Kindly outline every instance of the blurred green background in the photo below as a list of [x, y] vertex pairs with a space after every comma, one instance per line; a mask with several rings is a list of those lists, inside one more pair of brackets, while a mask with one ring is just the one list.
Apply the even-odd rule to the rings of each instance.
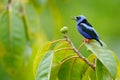
[[[4, 32], [6, 31], [2, 32], [4, 27], [8, 28], [6, 20], [9, 22], [7, 23], [12, 22], [14, 26], [14, 22], [15, 24], [17, 19], [13, 17], [10, 21], [10, 18], [4, 20], [3, 18], [6, 18], [3, 16], [8, 16], [8, 17], [17, 15], [21, 17], [17, 18], [23, 21], [20, 23], [22, 24], [24, 32], [26, 32], [22, 34], [28, 35], [19, 39], [21, 40], [25, 40], [25, 44], [23, 46], [24, 49], [23, 52], [18, 49], [19, 52], [22, 52], [19, 54], [22, 54], [22, 63], [19, 63], [19, 61], [15, 63], [18, 67], [16, 70], [13, 66], [5, 65], [3, 64], [8, 64], [8, 62], [4, 61], [4, 57], [10, 52], [8, 51], [7, 53], [7, 48], [9, 48], [9, 45], [3, 48], [1, 44], [5, 44], [4, 41], [8, 37], [0, 37], [0, 64], [0, 80], [34, 80], [33, 72], [32, 70], [34, 58], [39, 48], [48, 41], [52, 41], [58, 39], [63, 38], [63, 36], [60, 32], [60, 28], [64, 26], [68, 26], [69, 30], [68, 34], [71, 39], [76, 46], [77, 48], [81, 43], [83, 39], [83, 38], [78, 32], [76, 28], [76, 22], [71, 19], [75, 16], [82, 15], [84, 15], [93, 26], [95, 28], [99, 35], [101, 40], [105, 42], [109, 47], [111, 49], [118, 55], [119, 59], [120, 59], [120, 9], [120, 0], [0, 0], [0, 36], [2, 36]], [[11, 4], [12, 8], [12, 12], [7, 11], [9, 15], [3, 13], [8, 10], [6, 8], [8, 4], [8, 1], [12, 1]], [[86, 50], [86, 48], [84, 48], [80, 51], [85, 55], [87, 55]], [[18, 20], [16, 26], [17, 27], [20, 27], [18, 26], [20, 24], [19, 20]], [[11, 56], [13, 55], [17, 55], [17, 51], [16, 53], [10, 54]], [[4, 54], [3, 50], [5, 50], [6, 54]], [[16, 27], [10, 27], [13, 29]], [[13, 34], [17, 34], [14, 31]], [[12, 59], [14, 58], [8, 57], [6, 57]], [[14, 62], [16, 60], [10, 60]], [[2, 25], [2, 24], [6, 24], [6, 25]], [[9, 62], [9, 64], [11, 63], [13, 62]], [[12, 69], [12, 73], [10, 69]], [[21, 57], [17, 56], [20, 58], [21, 58]], [[19, 48], [20, 44], [18, 47]]]

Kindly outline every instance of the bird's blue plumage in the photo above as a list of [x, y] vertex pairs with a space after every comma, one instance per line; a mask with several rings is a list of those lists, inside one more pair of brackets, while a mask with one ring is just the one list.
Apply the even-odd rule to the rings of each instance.
[[78, 30], [85, 38], [89, 39], [93, 39], [97, 40], [100, 44], [102, 46], [104, 45], [100, 42], [99, 37], [97, 33], [90, 23], [88, 23], [88, 22], [84, 16], [79, 16], [75, 18], [77, 19], [76, 20], [77, 24], [76, 25]]

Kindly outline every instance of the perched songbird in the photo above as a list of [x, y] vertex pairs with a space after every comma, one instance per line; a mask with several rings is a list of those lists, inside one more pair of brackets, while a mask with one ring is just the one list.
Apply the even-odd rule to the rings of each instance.
[[81, 15], [82, 16], [75, 17], [76, 23], [77, 21], [76, 25], [79, 32], [88, 40], [94, 39], [99, 42], [99, 43], [102, 47], [103, 45], [100, 41], [99, 37], [97, 33], [90, 23], [89, 23], [85, 17]]

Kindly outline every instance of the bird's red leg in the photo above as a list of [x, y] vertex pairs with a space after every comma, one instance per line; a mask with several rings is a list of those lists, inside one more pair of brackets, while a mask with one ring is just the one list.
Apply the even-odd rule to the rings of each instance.
[[85, 42], [89, 44], [90, 42], [90, 40], [86, 38], [85, 37]]

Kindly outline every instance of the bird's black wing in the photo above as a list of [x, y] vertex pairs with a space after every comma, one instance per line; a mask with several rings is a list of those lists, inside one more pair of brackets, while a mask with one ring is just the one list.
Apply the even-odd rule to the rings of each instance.
[[89, 35], [94, 39], [98, 38], [98, 36], [96, 32], [93, 27], [89, 27], [91, 26], [84, 23], [80, 23], [82, 24], [79, 24], [79, 26], [83, 31]]
[[93, 26], [85, 19], [80, 23], [84, 23], [90, 26], [91, 27]]

